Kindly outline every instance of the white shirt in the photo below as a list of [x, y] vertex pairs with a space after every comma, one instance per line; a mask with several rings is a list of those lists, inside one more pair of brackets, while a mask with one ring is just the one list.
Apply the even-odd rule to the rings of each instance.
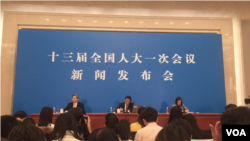
[[126, 110], [126, 103], [124, 107], [124, 113]]
[[155, 141], [155, 139], [157, 135], [160, 131], [163, 128], [160, 126], [158, 126], [156, 122], [151, 122], [153, 123], [150, 123], [145, 127], [141, 129], [138, 131], [137, 132], [135, 136], [135, 141]]
[[[73, 136], [72, 131], [67, 130], [62, 140], [60, 141], [81, 141], [77, 139]], [[58, 140], [54, 140], [52, 141], [56, 141]]]
[[75, 103], [73, 103], [73, 108], [76, 108], [77, 106], [77, 102]]

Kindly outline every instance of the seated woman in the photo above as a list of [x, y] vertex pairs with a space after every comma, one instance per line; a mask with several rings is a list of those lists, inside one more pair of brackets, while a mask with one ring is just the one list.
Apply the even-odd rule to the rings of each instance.
[[176, 106], [172, 108], [171, 109], [169, 119], [168, 124], [174, 120], [179, 118], [183, 118], [183, 114], [180, 108], [181, 107]]
[[143, 118], [142, 120], [141, 115], [142, 111], [146, 108], [144, 107], [140, 107], [138, 110], [138, 117], [137, 122], [131, 124], [130, 127], [131, 132], [136, 132], [142, 128], [145, 127], [144, 123], [143, 122]]
[[65, 114], [60, 114], [57, 118], [55, 122], [55, 126], [53, 132], [52, 132], [50, 137], [49, 140], [60, 141], [76, 141], [83, 140], [78, 133], [77, 122], [73, 114], [69, 113], [63, 113]]
[[178, 106], [181, 108], [182, 112], [189, 112], [189, 110], [183, 103], [183, 101], [181, 97], [177, 97], [175, 101], [175, 104], [171, 106], [173, 107]]
[[184, 119], [188, 121], [191, 126], [193, 131], [192, 132], [192, 139], [212, 139], [212, 135], [207, 132], [204, 131], [200, 129], [197, 123], [197, 121], [195, 117], [191, 114], [188, 114], [184, 116]]
[[38, 127], [44, 132], [46, 139], [48, 139], [53, 130], [54, 126], [54, 124], [52, 124], [53, 110], [51, 107], [43, 107], [41, 110], [39, 118]]
[[51, 127], [54, 128], [54, 124], [52, 124], [53, 110], [51, 107], [43, 107], [40, 113], [38, 125], [39, 126]]

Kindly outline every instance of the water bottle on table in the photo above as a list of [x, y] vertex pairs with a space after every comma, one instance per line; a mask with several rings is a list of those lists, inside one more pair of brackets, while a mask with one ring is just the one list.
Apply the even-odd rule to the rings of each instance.
[[112, 111], [112, 107], [110, 107], [110, 113], [114, 112]]

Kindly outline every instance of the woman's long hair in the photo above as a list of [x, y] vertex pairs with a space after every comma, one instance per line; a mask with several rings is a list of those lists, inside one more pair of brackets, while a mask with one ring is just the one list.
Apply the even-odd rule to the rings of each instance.
[[65, 114], [60, 114], [57, 118], [55, 122], [55, 124], [53, 132], [52, 131], [50, 138], [48, 139], [53, 140], [57, 140], [61, 141], [65, 135], [67, 130], [72, 131], [72, 135], [77, 139], [81, 140], [83, 139], [79, 137], [78, 132], [77, 123], [76, 118], [72, 115], [74, 114], [68, 113], [63, 113]]
[[38, 126], [47, 126], [52, 123], [53, 111], [54, 110], [50, 107], [43, 107], [40, 113], [39, 119]]
[[[187, 132], [183, 127], [176, 125], [169, 123], [171, 124], [166, 125], [163, 129], [163, 133], [162, 133], [164, 140], [165, 141], [191, 141], [190, 137]], [[156, 141], [158, 141], [157, 139]]]
[[106, 121], [111, 117], [115, 117], [117, 116], [113, 113], [108, 113], [105, 117], [105, 121]]
[[131, 139], [130, 132], [131, 134], [130, 128], [130, 124], [128, 120], [126, 120], [122, 119], [117, 125], [116, 123], [115, 129], [116, 133], [120, 136], [121, 140], [127, 140]]
[[209, 136], [209, 133], [207, 133], [201, 130], [198, 125], [197, 122], [196, 118], [191, 114], [188, 114], [184, 116], [184, 119], [188, 121], [191, 126], [193, 131], [192, 132], [192, 139], [204, 139], [205, 136]]
[[141, 107], [138, 109], [138, 113], [139, 115], [137, 121], [142, 127], [145, 127], [145, 125], [143, 121], [141, 113], [143, 112], [144, 109], [145, 111], [145, 107]]
[[168, 123], [169, 123], [174, 120], [179, 118], [183, 118], [183, 114], [181, 108], [178, 106], [174, 106], [176, 107], [171, 108], [169, 119]]
[[115, 130], [115, 126], [119, 123], [119, 119], [116, 117], [112, 116], [108, 118], [105, 123], [106, 125], [106, 127], [110, 127], [111, 129]]
[[115, 131], [108, 127], [103, 127], [105, 128], [101, 128], [96, 130], [91, 133], [87, 140], [88, 141], [119, 141], [119, 137], [117, 135]]
[[[83, 110], [80, 108], [73, 108], [68, 111], [68, 112], [73, 114], [76, 119], [79, 124], [80, 120], [82, 121], [83, 117]], [[83, 119], [83, 121], [84, 121], [84, 120]]]

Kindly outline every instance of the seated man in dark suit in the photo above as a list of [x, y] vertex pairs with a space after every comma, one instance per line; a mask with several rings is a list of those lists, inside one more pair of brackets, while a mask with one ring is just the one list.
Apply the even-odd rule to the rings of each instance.
[[77, 95], [72, 95], [72, 102], [68, 103], [67, 107], [63, 109], [65, 110], [63, 111], [67, 111], [71, 109], [72, 108], [76, 108], [77, 107], [83, 109], [83, 111], [85, 111], [84, 104], [80, 102], [78, 102], [79, 98], [79, 96]]
[[119, 104], [118, 108], [120, 108], [120, 111], [123, 112], [132, 112], [134, 104], [135, 103], [130, 102], [132, 101], [132, 98], [130, 96], [126, 96], [125, 98], [125, 102]]

